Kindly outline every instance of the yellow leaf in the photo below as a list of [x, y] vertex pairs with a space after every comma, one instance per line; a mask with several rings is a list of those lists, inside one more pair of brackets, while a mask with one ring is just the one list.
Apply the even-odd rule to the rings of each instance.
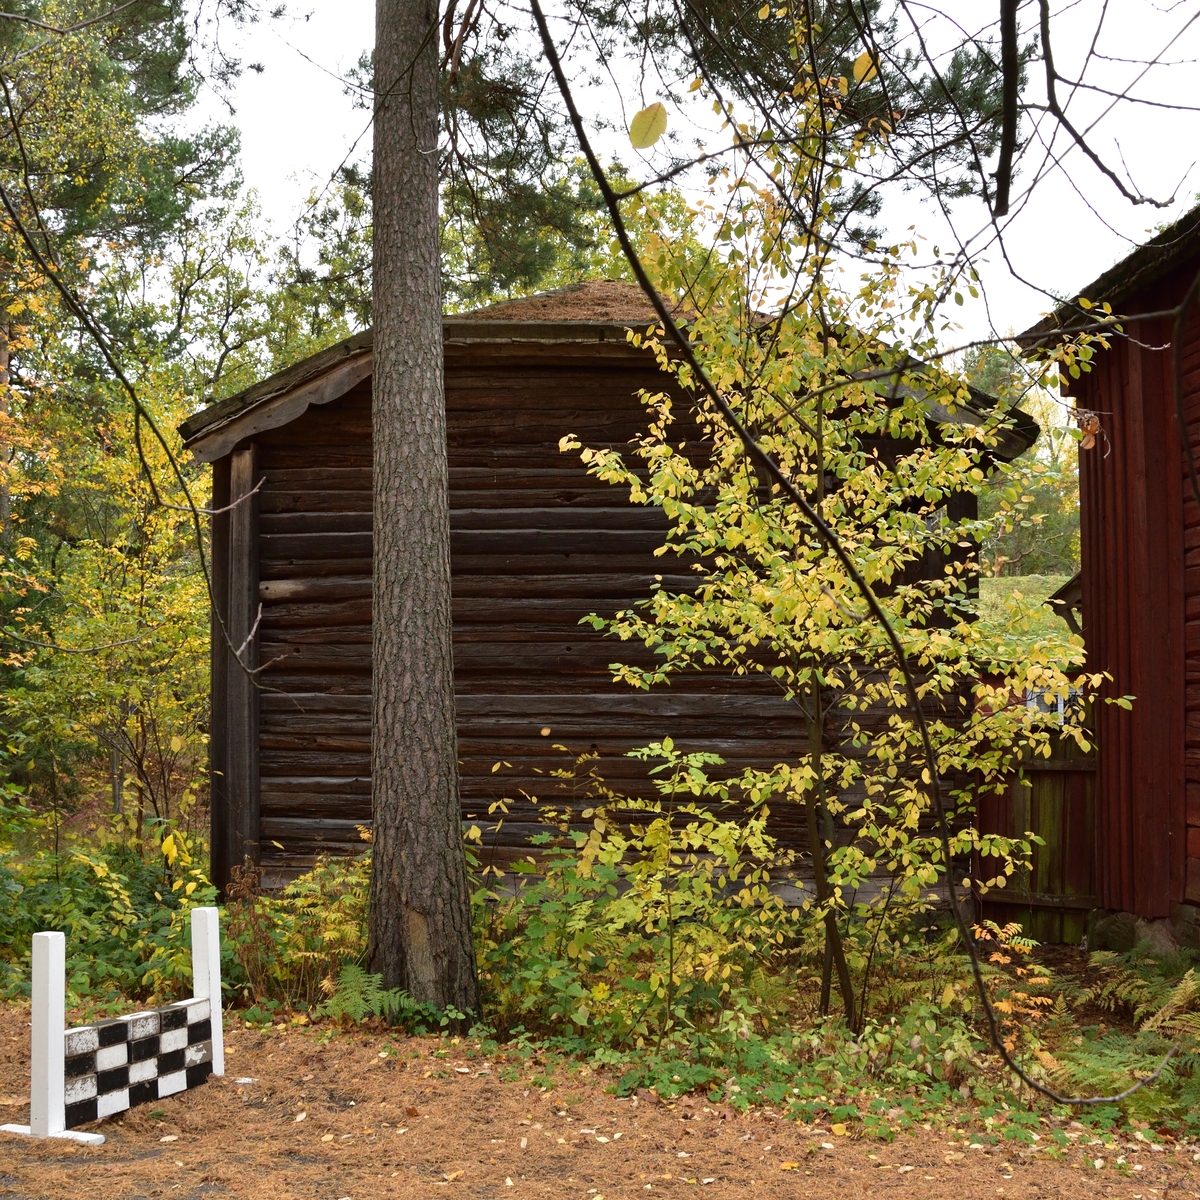
[[178, 854], [178, 849], [173, 833], [166, 836], [161, 843], [161, 849], [164, 856], [167, 860], [169, 864], [173, 864]]
[[941, 1003], [943, 1007], [950, 1005], [953, 1001], [955, 997], [955, 990], [952, 984], [948, 984], [943, 993]]
[[444, 1177], [447, 1182], [452, 1182], [462, 1177], [464, 1173], [462, 1169], [446, 1174]]
[[177, 753], [183, 749], [185, 744], [185, 740], [177, 734], [171, 737], [170, 745], [172, 752]]
[[856, 83], [862, 83], [870, 80], [876, 76], [877, 72], [876, 66], [873, 58], [869, 51], [863, 51], [856, 59], [853, 65], [853, 76]]
[[770, 14], [770, 4], [765, 4], [760, 9], [758, 13], [759, 20], [764, 20], [768, 18]]
[[702, 86], [703, 82], [702, 77], [698, 77], [693, 80], [689, 86], [689, 91], [693, 92], [697, 90]]
[[667, 125], [667, 112], [662, 102], [655, 102], [638, 112], [632, 120], [629, 131], [632, 146], [636, 149], [644, 149], [653, 145], [665, 132]]
[[848, 1127], [843, 1123], [836, 1123], [831, 1126], [831, 1132], [836, 1136], [848, 1136]]
[[798, 1162], [785, 1162], [780, 1164], [780, 1169], [782, 1170], [789, 1171], [798, 1169], [800, 1165]]

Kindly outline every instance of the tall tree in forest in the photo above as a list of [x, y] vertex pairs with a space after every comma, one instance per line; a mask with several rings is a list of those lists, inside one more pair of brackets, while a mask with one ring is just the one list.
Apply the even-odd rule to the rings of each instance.
[[438, 201], [438, 13], [436, 0], [378, 0], [376, 9], [373, 268], [374, 350], [374, 542], [372, 778], [374, 839], [369, 948], [371, 969], [383, 975], [385, 987], [404, 987], [415, 1000], [477, 1013], [479, 1000], [460, 821], [451, 635], [448, 475], [443, 384]]

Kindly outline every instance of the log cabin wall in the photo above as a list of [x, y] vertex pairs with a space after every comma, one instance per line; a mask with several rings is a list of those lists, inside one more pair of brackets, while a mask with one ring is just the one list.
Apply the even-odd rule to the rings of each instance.
[[[647, 353], [629, 348], [622, 328], [582, 328], [574, 342], [535, 326], [493, 332], [447, 324], [446, 393], [450, 479], [455, 677], [463, 815], [485, 830], [485, 855], [506, 859], [527, 851], [535, 810], [521, 793], [562, 801], [571, 787], [550, 775], [572, 760], [555, 746], [596, 753], [596, 771], [621, 790], [646, 793], [646, 767], [623, 756], [627, 750], [670, 735], [684, 748], [717, 750], [735, 772], [747, 764], [793, 759], [805, 749], [801, 717], [767, 681], [697, 673], [651, 694], [612, 684], [608, 663], [637, 657], [638, 648], [605, 638], [577, 622], [592, 611], [608, 615], [649, 593], [656, 578], [671, 587], [688, 583], [687, 565], [674, 556], [655, 557], [665, 529], [660, 511], [628, 503], [627, 493], [587, 476], [576, 452], [560, 453], [559, 438], [573, 432], [587, 445], [624, 446], [645, 427], [638, 389], [662, 390], [667, 381]], [[361, 849], [358, 828], [370, 824], [371, 522], [370, 377], [332, 402], [317, 404], [287, 423], [257, 433], [215, 464], [218, 501], [226, 500], [228, 481], [252, 461], [258, 491], [214, 523], [214, 553], [227, 555], [221, 583], [225, 621], [246, 636], [262, 603], [253, 654], [262, 688], [255, 691], [229, 653], [214, 651], [213, 792], [214, 874], [221, 886], [245, 853], [259, 858], [264, 886], [279, 886], [325, 853]], [[800, 813], [778, 813], [775, 831], [791, 844], [802, 844]], [[238, 529], [257, 531], [252, 563], [236, 556]], [[505, 796], [515, 801], [503, 823], [487, 807]], [[257, 751], [256, 772], [239, 759], [239, 745]]]

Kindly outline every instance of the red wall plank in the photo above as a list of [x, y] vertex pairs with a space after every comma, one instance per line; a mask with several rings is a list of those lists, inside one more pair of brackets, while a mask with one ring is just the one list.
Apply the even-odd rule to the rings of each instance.
[[[1100, 692], [1105, 699], [1134, 695], [1132, 711], [1102, 701], [1095, 709], [1098, 754], [1095, 841], [1097, 892], [1101, 905], [1154, 918], [1168, 916], [1171, 904], [1200, 889], [1200, 828], [1189, 842], [1189, 820], [1200, 827], [1200, 532], [1200, 512], [1191, 498], [1175, 413], [1170, 324], [1162, 321], [1128, 323], [1130, 338], [1113, 338], [1111, 349], [1097, 353], [1093, 370], [1070, 387], [1078, 408], [1096, 411], [1108, 436], [1095, 449], [1080, 452], [1082, 585], [1090, 668], [1112, 675]], [[1127, 312], [1162, 310], [1176, 303], [1197, 267], [1193, 264], [1121, 306]], [[1190, 371], [1185, 382], [1187, 409], [1200, 418], [1200, 374]], [[1199, 320], [1189, 329], [1189, 363], [1200, 346]], [[1200, 456], [1199, 423], [1188, 430]]]

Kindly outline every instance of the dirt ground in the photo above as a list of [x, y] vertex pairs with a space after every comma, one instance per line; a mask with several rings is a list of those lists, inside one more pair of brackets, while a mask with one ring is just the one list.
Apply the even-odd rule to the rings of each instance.
[[[326, 1041], [310, 1027], [263, 1032], [239, 1027], [227, 1031], [227, 1075], [192, 1091], [95, 1125], [108, 1139], [100, 1148], [0, 1135], [0, 1197], [25, 1200], [241, 1197], [250, 1200], [361, 1200], [377, 1197], [565, 1198], [602, 1200], [658, 1194], [677, 1197], [698, 1186], [709, 1198], [843, 1198], [896, 1193], [929, 1199], [1114, 1196], [1137, 1200], [1200, 1195], [1200, 1163], [1193, 1167], [1193, 1148], [1167, 1144], [1159, 1150], [1132, 1140], [1101, 1146], [1076, 1127], [1065, 1155], [1050, 1147], [1049, 1129], [1036, 1151], [1009, 1145], [971, 1147], [982, 1128], [902, 1134], [891, 1145], [820, 1127], [800, 1126], [762, 1110], [743, 1115], [695, 1096], [665, 1104], [648, 1094], [621, 1100], [605, 1092], [606, 1079], [583, 1068], [545, 1084], [533, 1064], [483, 1056], [471, 1045], [379, 1034], [341, 1034]], [[0, 1123], [28, 1121], [28, 1009], [6, 1004], [0, 1007]]]

